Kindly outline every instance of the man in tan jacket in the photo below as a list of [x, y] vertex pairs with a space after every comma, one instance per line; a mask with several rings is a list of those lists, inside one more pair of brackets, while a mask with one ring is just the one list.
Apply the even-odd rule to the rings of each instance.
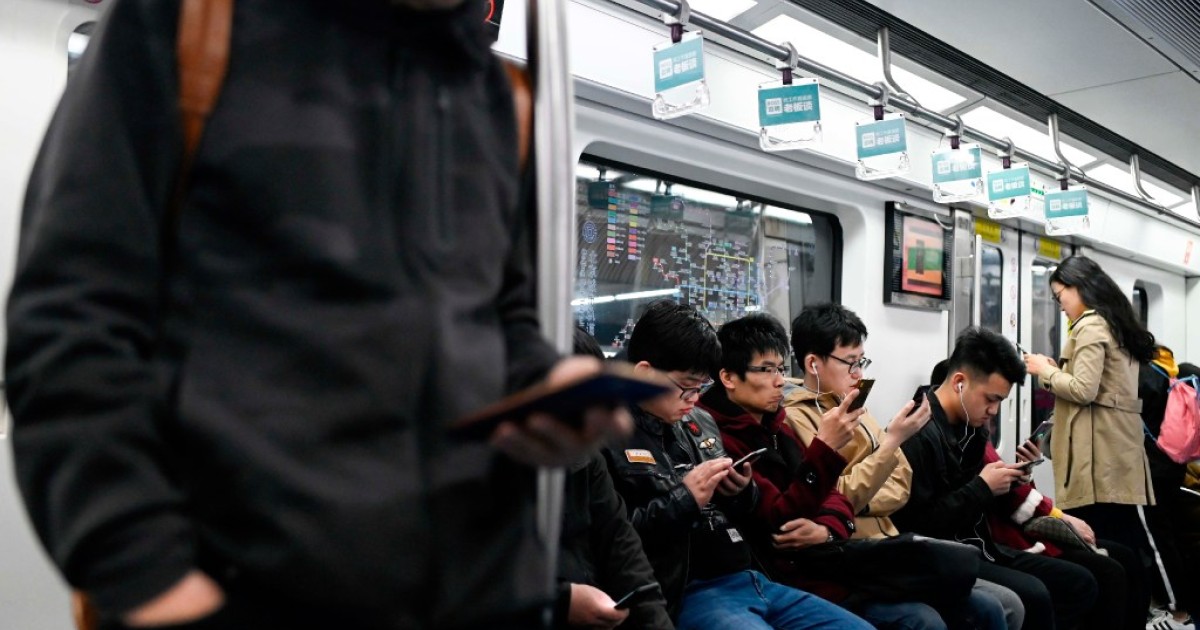
[[[871, 362], [865, 355], [866, 326], [854, 312], [838, 304], [826, 303], [807, 307], [792, 321], [791, 340], [793, 355], [803, 370], [802, 377], [787, 380], [793, 388], [785, 394], [784, 404], [788, 422], [806, 446], [818, 435], [848, 461], [836, 486], [851, 502], [856, 513], [854, 538], [883, 538], [900, 534], [889, 517], [908, 502], [913, 471], [899, 445], [918, 432], [930, 418], [929, 402], [925, 399], [918, 409], [911, 400], [893, 418], [885, 431], [868, 411], [831, 427], [834, 416], [825, 417], [858, 382]], [[1016, 593], [998, 584], [978, 580], [971, 598], [998, 600], [1009, 628], [1020, 628], [1024, 618], [1024, 607]]]

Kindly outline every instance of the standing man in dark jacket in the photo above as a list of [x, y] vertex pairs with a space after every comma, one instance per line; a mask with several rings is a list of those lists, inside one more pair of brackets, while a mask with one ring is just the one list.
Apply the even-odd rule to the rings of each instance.
[[716, 369], [720, 351], [714, 329], [694, 308], [667, 300], [654, 301], [637, 323], [628, 342], [628, 357], [638, 371], [660, 373], [675, 383], [680, 390], [640, 404], [634, 411], [635, 434], [623, 448], [606, 448], [605, 455], [617, 488], [626, 501], [633, 522], [681, 630], [728, 630], [768, 626], [780, 630], [821, 628], [859, 630], [870, 627], [851, 614], [811, 594], [775, 583], [752, 568], [752, 553], [736, 523], [756, 509], [759, 499], [749, 463], [737, 471], [724, 453], [717, 427], [706, 414], [689, 416], [698, 398], [713, 384], [708, 375]]
[[[499, 429], [489, 444], [455, 442], [446, 431], [448, 423], [548, 374], [558, 357], [540, 336], [534, 310], [529, 205], [521, 201], [514, 109], [506, 72], [488, 50], [481, 3], [457, 0], [237, 1], [226, 78], [191, 168], [177, 218], [167, 217], [183, 149], [175, 50], [179, 1], [121, 0], [111, 6], [56, 111], [28, 187], [15, 282], [8, 306], [7, 366], [18, 479], [35, 528], [70, 584], [87, 592], [114, 627], [171, 625], [202, 620], [206, 628], [372, 628], [536, 627], [551, 596], [547, 563], [535, 529], [535, 470], [530, 464], [562, 464], [617, 420], [618, 414], [594, 413], [582, 434], [545, 417]], [[551, 379], [599, 367], [593, 360], [555, 367]]]
[[928, 394], [932, 417], [917, 435], [903, 443], [902, 448], [914, 471], [909, 502], [894, 514], [893, 521], [900, 530], [978, 545], [983, 550], [985, 561], [980, 566], [979, 577], [1002, 585], [1018, 593], [1026, 608], [1025, 629], [1075, 628], [1097, 600], [1097, 582], [1086, 569], [1067, 561], [1012, 549], [996, 543], [988, 527], [986, 516], [996, 498], [1007, 494], [1025, 472], [1001, 461], [984, 464], [984, 455], [988, 437], [986, 427], [1015, 383], [1024, 381], [1024, 364], [1011, 343], [1000, 335], [980, 328], [970, 328], [959, 335], [947, 366], [947, 377]]

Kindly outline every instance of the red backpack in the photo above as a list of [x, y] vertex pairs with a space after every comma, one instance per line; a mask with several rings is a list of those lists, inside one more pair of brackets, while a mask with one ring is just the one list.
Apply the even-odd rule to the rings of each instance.
[[1151, 366], [1169, 380], [1166, 406], [1159, 434], [1156, 441], [1159, 448], [1174, 461], [1181, 464], [1200, 458], [1200, 396], [1197, 392], [1199, 387], [1197, 376], [1190, 376], [1182, 379], [1170, 378], [1168, 374], [1156, 365]]

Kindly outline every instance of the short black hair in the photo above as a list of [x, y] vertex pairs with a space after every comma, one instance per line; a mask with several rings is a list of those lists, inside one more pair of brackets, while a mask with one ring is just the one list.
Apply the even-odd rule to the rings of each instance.
[[716, 332], [709, 321], [692, 306], [676, 302], [670, 299], [660, 299], [649, 304], [637, 322], [629, 338], [627, 356], [630, 363], [647, 362], [655, 368], [662, 371], [690, 372], [708, 375], [716, 371], [720, 359], [721, 349]]
[[860, 318], [852, 311], [839, 304], [829, 303], [821, 303], [805, 307], [793, 321], [791, 329], [791, 347], [796, 360], [802, 360], [805, 355], [812, 354], [823, 358], [830, 356], [838, 346], [860, 346], [867, 336], [867, 328]]
[[986, 377], [998, 373], [1012, 384], [1022, 383], [1027, 373], [1025, 364], [1012, 342], [999, 334], [979, 327], [969, 327], [957, 337], [955, 347], [948, 361], [947, 374], [960, 371], [968, 372], [977, 377]]
[[581, 327], [577, 325], [575, 328], [573, 342], [573, 355], [592, 356], [604, 361], [605, 357], [601, 348], [596, 339]]
[[944, 382], [948, 374], [948, 369], [949, 359], [943, 359], [934, 366], [931, 372], [929, 384], [934, 388], [937, 388], [940, 384]]
[[[720, 363], [721, 368], [742, 378], [746, 376], [746, 368], [753, 359], [754, 353], [765, 354], [773, 351], [786, 359], [789, 350], [787, 334], [782, 324], [776, 318], [764, 313], [753, 313], [722, 325], [718, 333], [722, 351]], [[718, 380], [715, 373], [714, 380]]]

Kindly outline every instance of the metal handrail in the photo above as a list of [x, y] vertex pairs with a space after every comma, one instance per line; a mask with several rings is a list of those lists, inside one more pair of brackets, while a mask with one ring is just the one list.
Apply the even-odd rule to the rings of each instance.
[[[689, 22], [705, 31], [778, 60], [788, 61], [789, 51], [784, 47], [764, 39], [745, 30], [693, 10]], [[1124, 201], [1141, 213], [1175, 221], [1200, 231], [1200, 222], [1173, 212], [1163, 206], [1082, 174], [1071, 174], [1071, 179]], [[822, 80], [860, 94], [872, 100], [877, 100], [885, 96], [880, 84], [870, 84], [800, 55], [796, 60], [796, 68]], [[1062, 174], [1063, 165], [1017, 147], [1013, 147], [1011, 143], [970, 127], [963, 127], [964, 137], [999, 151], [1006, 151], [1012, 147], [1011, 156], [1053, 175]], [[914, 118], [945, 128], [954, 128], [958, 123], [949, 117], [902, 99], [892, 98], [887, 105]], [[631, 0], [662, 12], [676, 13], [681, 7], [677, 0]]]
[[[574, 207], [574, 165], [571, 136], [574, 125], [573, 79], [569, 69], [566, 12], [566, 4], [553, 0], [531, 0], [528, 5], [527, 24], [527, 48], [534, 91], [534, 137], [537, 201], [537, 296], [540, 321], [547, 338], [562, 352], [569, 353], [572, 345], [573, 320], [571, 303], [575, 275], [563, 271], [574, 268], [574, 214], [564, 210]], [[557, 569], [566, 473], [564, 469], [543, 467], [537, 473], [537, 524], [547, 563], [547, 588], [553, 589]]]

